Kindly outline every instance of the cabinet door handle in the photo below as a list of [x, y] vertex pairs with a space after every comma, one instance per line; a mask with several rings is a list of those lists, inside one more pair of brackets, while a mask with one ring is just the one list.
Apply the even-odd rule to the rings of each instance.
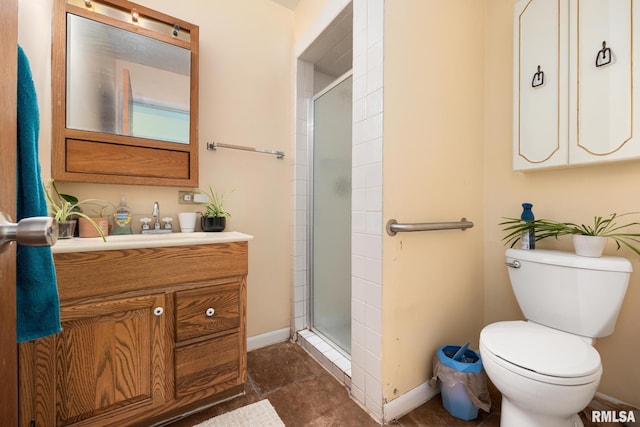
[[164, 311], [163, 307], [157, 306], [159, 307], [155, 307], [153, 311], [154, 315], [158, 316], [162, 315]]
[[602, 41], [602, 48], [597, 53], [595, 63], [595, 67], [601, 67], [608, 64], [612, 63], [612, 53], [610, 48], [606, 46], [606, 41]]
[[213, 317], [215, 313], [215, 309], [210, 307], [206, 311], [206, 316], [209, 317]]
[[541, 65], [537, 65], [537, 72], [533, 74], [532, 82], [531, 84], [533, 88], [541, 86], [544, 84], [544, 73], [541, 69]]

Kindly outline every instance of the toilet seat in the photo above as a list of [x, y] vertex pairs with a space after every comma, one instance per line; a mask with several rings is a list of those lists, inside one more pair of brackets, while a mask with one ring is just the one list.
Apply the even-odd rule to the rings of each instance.
[[496, 322], [484, 328], [481, 333], [480, 340], [483, 360], [489, 357], [498, 364], [515, 373], [536, 380], [552, 384], [565, 385], [575, 385], [586, 384], [599, 380], [602, 370], [600, 357], [597, 351], [581, 337], [530, 322], [520, 321]]

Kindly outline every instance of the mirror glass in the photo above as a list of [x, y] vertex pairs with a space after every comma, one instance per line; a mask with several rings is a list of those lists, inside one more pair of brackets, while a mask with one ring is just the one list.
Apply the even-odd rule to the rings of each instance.
[[72, 129], [153, 139], [184, 144], [190, 144], [190, 89], [191, 59], [189, 50], [178, 46], [78, 16], [69, 14], [67, 18], [67, 34], [66, 127]]

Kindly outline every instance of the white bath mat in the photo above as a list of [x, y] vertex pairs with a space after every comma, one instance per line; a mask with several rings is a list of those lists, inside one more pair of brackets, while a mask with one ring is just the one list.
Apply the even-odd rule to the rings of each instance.
[[285, 425], [280, 418], [267, 398], [258, 402], [248, 405], [227, 413], [220, 415], [198, 424], [192, 427], [284, 427]]

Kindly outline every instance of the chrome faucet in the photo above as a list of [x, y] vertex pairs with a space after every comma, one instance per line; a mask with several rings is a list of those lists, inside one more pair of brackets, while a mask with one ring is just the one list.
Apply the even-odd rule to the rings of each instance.
[[153, 228], [158, 231], [161, 227], [160, 217], [159, 204], [156, 200], [153, 206], [153, 210], [152, 215], [154, 223], [153, 224]]
[[[143, 222], [141, 233], [145, 234], [149, 234], [170, 233], [172, 232], [172, 217], [161, 218], [160, 215], [159, 203], [156, 201], [153, 205], [152, 218], [146, 217], [140, 218], [140, 222]], [[162, 222], [165, 222], [163, 227]], [[153, 222], [152, 226], [149, 224]]]

